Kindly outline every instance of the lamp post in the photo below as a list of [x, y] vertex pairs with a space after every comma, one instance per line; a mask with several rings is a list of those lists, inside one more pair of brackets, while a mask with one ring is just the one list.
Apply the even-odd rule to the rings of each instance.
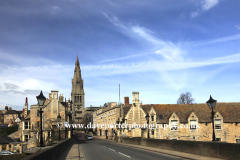
[[214, 126], [214, 115], [213, 108], [215, 107], [217, 100], [214, 100], [211, 96], [210, 94], [210, 99], [206, 102], [210, 109], [212, 109], [212, 122], [213, 130], [212, 141], [216, 141], [215, 137]]
[[[57, 115], [58, 122], [61, 122], [61, 119], [60, 112], [58, 116]], [[59, 125], [59, 141], [60, 139], [60, 123]]]
[[39, 110], [40, 116], [40, 132], [41, 130], [40, 135], [40, 147], [44, 147], [43, 143], [42, 128], [42, 113], [43, 113], [42, 109], [46, 99], [43, 94], [41, 90], [40, 95], [36, 96], [38, 103], [38, 104], [40, 108], [40, 112]]
[[147, 127], [147, 131], [148, 133], [147, 138], [151, 138], [149, 136], [149, 116], [148, 113], [145, 117], [147, 121], [148, 126]]

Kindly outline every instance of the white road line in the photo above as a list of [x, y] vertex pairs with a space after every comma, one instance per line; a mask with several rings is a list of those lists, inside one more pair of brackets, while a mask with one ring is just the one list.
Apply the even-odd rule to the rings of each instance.
[[131, 157], [124, 154], [120, 152], [119, 153], [119, 154], [123, 155], [129, 158], [131, 158]]
[[116, 151], [110, 148], [107, 148], [113, 151]]

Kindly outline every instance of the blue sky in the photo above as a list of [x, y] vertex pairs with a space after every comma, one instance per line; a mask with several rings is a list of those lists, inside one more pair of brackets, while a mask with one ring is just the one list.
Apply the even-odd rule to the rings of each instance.
[[239, 72], [240, 66], [240, 9], [239, 11], [240, 1], [224, 0], [150, 0], [146, 1], [132, 0], [37, 0], [33, 1], [27, 0], [2, 0], [0, 6], [0, 110], [7, 104], [15, 109], [22, 109], [27, 96], [29, 100], [29, 106], [37, 103], [36, 97], [42, 89], [46, 97], [51, 90], [57, 90], [68, 99], [71, 93], [71, 80], [73, 76], [75, 60], [78, 53], [84, 83], [85, 97], [85, 106], [99, 106], [107, 102], [119, 102], [118, 87], [121, 83], [121, 103], [124, 96], [129, 96], [132, 102], [132, 91], [140, 91], [140, 100], [144, 104], [175, 104], [181, 93], [189, 91], [197, 103], [204, 103], [208, 100], [210, 95], [219, 102], [239, 102], [240, 96], [240, 76]]

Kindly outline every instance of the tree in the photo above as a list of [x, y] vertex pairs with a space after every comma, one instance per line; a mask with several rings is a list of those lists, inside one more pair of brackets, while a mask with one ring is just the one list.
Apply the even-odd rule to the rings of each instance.
[[10, 134], [15, 132], [18, 131], [18, 125], [14, 125], [9, 127], [8, 127], [1, 130], [0, 133], [1, 136], [5, 136], [10, 135]]
[[195, 100], [196, 99], [192, 98], [192, 96], [191, 92], [187, 92], [185, 93], [181, 93], [181, 94], [177, 101], [177, 104], [193, 104]]

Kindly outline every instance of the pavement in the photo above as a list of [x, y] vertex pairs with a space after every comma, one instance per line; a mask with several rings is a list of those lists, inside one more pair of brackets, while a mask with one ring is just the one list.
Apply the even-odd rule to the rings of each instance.
[[94, 159], [102, 160], [100, 159], [109, 160], [115, 159], [114, 160], [130, 159], [142, 160], [140, 159], [163, 160], [173, 160], [177, 159], [177, 160], [181, 159], [194, 160], [222, 160], [222, 159], [204, 156], [193, 154], [176, 151], [169, 150], [150, 147], [137, 145], [118, 143], [112, 140], [108, 140], [104, 138], [94, 137], [94, 140], [85, 140], [85, 134], [76, 134], [73, 139], [73, 145], [68, 148], [65, 152], [61, 154], [60, 160], [90, 160]]

